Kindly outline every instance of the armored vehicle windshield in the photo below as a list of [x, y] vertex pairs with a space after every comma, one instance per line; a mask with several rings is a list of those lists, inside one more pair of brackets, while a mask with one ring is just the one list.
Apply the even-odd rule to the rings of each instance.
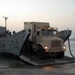
[[42, 30], [42, 36], [57, 36], [58, 32], [55, 30]]

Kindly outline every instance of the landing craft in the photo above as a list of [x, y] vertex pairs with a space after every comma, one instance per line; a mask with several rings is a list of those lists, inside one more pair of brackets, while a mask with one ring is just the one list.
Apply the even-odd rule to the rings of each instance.
[[68, 39], [71, 34], [71, 30], [65, 30], [60, 32], [59, 33], [58, 28], [54, 27], [50, 27], [49, 23], [41, 22], [24, 22], [24, 30], [21, 31], [16, 33], [14, 32], [12, 35], [11, 32], [7, 31], [5, 27], [0, 27], [0, 52], [9, 53], [13, 54], [17, 56], [21, 59], [33, 65], [47, 65], [49, 64], [49, 60], [47, 60], [51, 57], [60, 58], [60, 59], [64, 57], [66, 49], [64, 42]]

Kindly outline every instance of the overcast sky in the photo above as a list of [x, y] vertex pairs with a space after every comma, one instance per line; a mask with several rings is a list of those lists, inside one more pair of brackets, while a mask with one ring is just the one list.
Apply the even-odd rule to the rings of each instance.
[[59, 30], [63, 30], [68, 28], [74, 31], [73, 32], [72, 36], [74, 37], [75, 35], [74, 36], [75, 32], [74, 34], [75, 30], [75, 0], [0, 0], [0, 26], [4, 26], [4, 18], [1, 17], [5, 16], [9, 17], [8, 22], [8, 26], [7, 28], [12, 31], [14, 30], [18, 31], [23, 29], [24, 25], [23, 23], [27, 21], [28, 23], [28, 21], [33, 22], [31, 21], [38, 22], [49, 22], [51, 26], [56, 27], [60, 28], [59, 29]]

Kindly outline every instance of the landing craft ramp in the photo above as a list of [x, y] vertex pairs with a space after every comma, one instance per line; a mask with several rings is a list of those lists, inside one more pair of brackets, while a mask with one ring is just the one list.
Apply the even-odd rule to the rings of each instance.
[[64, 64], [75, 63], [75, 58], [70, 57], [66, 56], [63, 57], [65, 58], [59, 59], [53, 58], [41, 59], [40, 59], [36, 57], [32, 57], [34, 56], [27, 57], [23, 55], [21, 55], [20, 58], [21, 59], [27, 62], [32, 65], [51, 65]]

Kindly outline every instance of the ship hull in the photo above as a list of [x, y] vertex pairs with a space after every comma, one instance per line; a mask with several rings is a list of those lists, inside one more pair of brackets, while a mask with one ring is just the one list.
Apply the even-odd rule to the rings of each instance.
[[30, 34], [27, 30], [22, 30], [24, 31], [21, 31], [13, 35], [1, 38], [0, 39], [0, 52], [9, 53], [19, 56], [23, 45], [24, 43], [27, 39]]

